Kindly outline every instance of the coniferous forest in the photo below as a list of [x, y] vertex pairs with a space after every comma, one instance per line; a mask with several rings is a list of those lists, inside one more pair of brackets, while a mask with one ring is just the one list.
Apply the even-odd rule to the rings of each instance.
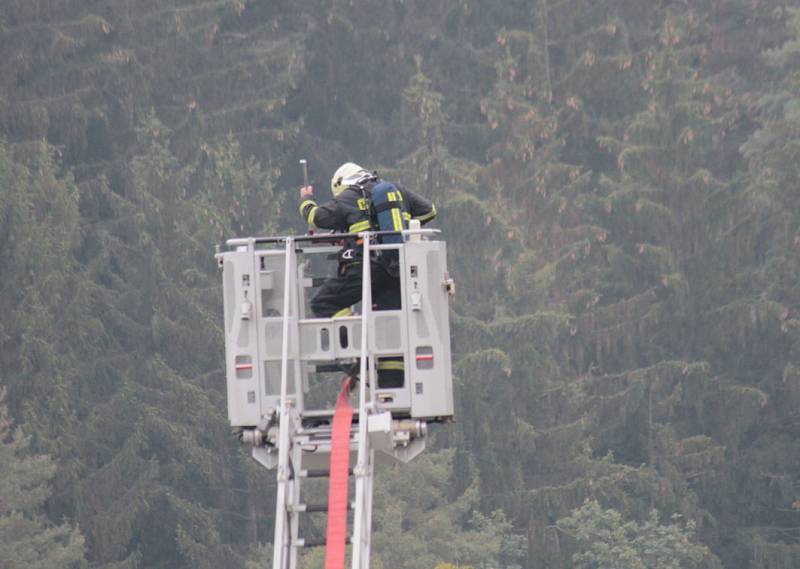
[[[800, 8], [791, 0], [3, 0], [0, 7], [0, 561], [2, 568], [249, 569], [271, 567], [275, 475], [256, 464], [232, 434], [226, 418], [221, 280], [212, 254], [227, 237], [305, 232], [298, 210], [299, 158], [307, 158], [318, 197], [327, 196], [331, 174], [341, 162], [356, 161], [436, 201], [458, 293], [450, 305], [458, 422], [433, 428], [428, 451], [407, 466], [383, 468], [376, 477], [372, 567], [379, 569], [797, 569], [800, 565]], [[313, 549], [302, 558], [305, 568], [322, 568], [324, 554]]]

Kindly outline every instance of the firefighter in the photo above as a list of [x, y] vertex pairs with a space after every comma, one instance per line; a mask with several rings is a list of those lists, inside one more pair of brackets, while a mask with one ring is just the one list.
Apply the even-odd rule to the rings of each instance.
[[[313, 187], [305, 186], [300, 189], [300, 214], [310, 226], [350, 234], [373, 229], [373, 220], [370, 206], [373, 188], [382, 182], [378, 175], [349, 161], [338, 168], [330, 181], [333, 198], [319, 205], [313, 198]], [[350, 307], [361, 300], [362, 278], [361, 248], [353, 238], [347, 238], [340, 252], [337, 275], [326, 280], [311, 300], [310, 307], [315, 316], [325, 318], [352, 314]], [[377, 310], [400, 309], [400, 280], [387, 264], [379, 261], [370, 263], [373, 301]], [[401, 206], [401, 214], [405, 222], [411, 219], [418, 219], [422, 225], [436, 217], [435, 205], [429, 200], [394, 183]], [[381, 387], [402, 386], [403, 362], [384, 358], [378, 365]], [[397, 383], [397, 379], [386, 379], [395, 374], [383, 373], [391, 371], [399, 372], [399, 385], [387, 385]]]

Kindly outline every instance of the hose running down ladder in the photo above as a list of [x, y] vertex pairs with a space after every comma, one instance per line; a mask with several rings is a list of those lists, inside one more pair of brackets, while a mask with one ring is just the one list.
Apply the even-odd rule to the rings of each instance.
[[328, 496], [328, 512], [325, 569], [344, 569], [347, 520], [350, 448], [351, 427], [353, 416], [353, 409], [350, 399], [350, 394], [352, 381], [350, 377], [345, 377], [342, 382], [342, 386], [337, 399], [331, 436], [330, 470]]

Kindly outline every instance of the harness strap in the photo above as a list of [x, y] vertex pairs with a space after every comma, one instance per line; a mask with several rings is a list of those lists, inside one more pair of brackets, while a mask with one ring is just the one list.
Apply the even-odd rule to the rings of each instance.
[[397, 201], [388, 201], [377, 205], [373, 205], [374, 212], [377, 214], [386, 211], [390, 209], [401, 209], [403, 202]]

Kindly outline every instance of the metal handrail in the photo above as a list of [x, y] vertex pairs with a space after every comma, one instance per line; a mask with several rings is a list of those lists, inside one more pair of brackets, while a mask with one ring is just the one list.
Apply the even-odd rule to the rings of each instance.
[[362, 238], [375, 236], [396, 235], [436, 235], [442, 231], [439, 229], [434, 229], [430, 228], [426, 229], [406, 229], [398, 231], [367, 231], [355, 233], [329, 233], [309, 235], [289, 236], [272, 236], [249, 238], [233, 238], [226, 240], [226, 245], [231, 247], [254, 244], [275, 244], [286, 243], [287, 239], [291, 239], [295, 242], [320, 242], [350, 238]]

